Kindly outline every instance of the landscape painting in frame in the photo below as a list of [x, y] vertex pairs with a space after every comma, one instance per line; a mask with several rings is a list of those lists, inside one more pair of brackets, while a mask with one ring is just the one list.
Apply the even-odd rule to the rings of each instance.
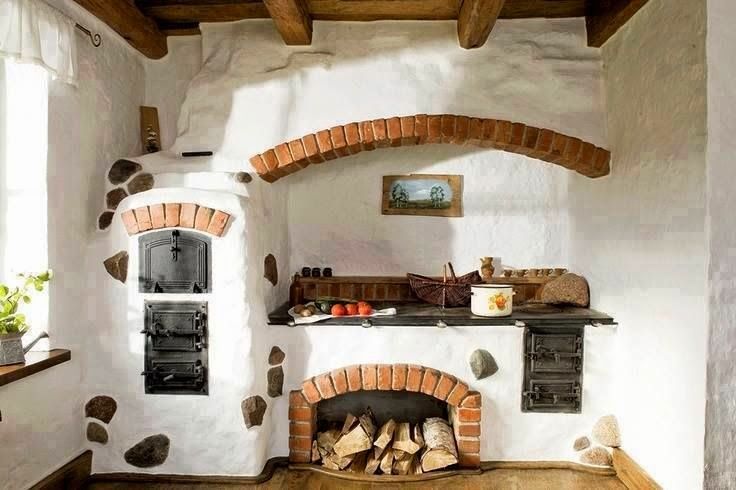
[[399, 176], [383, 176], [383, 187], [382, 214], [389, 215], [437, 216], [444, 217], [462, 217], [463, 213], [462, 204], [462, 175], [442, 175], [414, 174]]

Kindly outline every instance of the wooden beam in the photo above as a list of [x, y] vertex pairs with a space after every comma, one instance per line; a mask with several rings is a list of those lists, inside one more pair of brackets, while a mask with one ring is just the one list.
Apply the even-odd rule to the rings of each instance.
[[464, 0], [461, 6], [457, 23], [458, 36], [460, 44], [463, 48], [468, 49], [478, 48], [486, 42], [495, 24], [504, 5], [505, 0]]
[[588, 45], [592, 47], [600, 47], [646, 4], [648, 0], [603, 0], [594, 6], [586, 17], [586, 24], [588, 41]]
[[148, 4], [139, 6], [144, 14], [161, 22], [226, 22], [257, 18], [269, 18], [269, 14], [263, 3], [244, 3], [236, 4], [224, 2], [208, 4], [194, 4], [177, 2], [169, 4]]
[[263, 0], [267, 9], [284, 41], [288, 45], [307, 45], [311, 44], [312, 36], [312, 19], [303, 0]]
[[91, 449], [86, 451], [46, 477], [31, 488], [31, 490], [54, 490], [59, 489], [82, 488], [86, 487], [86, 483], [90, 476], [93, 456]]
[[618, 478], [630, 489], [645, 490], [661, 490], [662, 488], [625, 452], [618, 448], [613, 448], [613, 465]]
[[149, 58], [158, 59], [166, 55], [168, 51], [166, 37], [158, 28], [154, 21], [143, 15], [131, 1], [85, 0], [76, 0], [74, 1], [104, 22], [125, 39], [136, 49]]

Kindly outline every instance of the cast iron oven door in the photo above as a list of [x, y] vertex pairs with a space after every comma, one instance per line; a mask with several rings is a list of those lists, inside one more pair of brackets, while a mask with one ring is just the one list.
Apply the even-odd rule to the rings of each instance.
[[210, 259], [209, 252], [211, 245], [211, 241], [209, 237], [190, 231], [175, 229], [154, 232], [141, 236], [139, 240], [139, 291], [145, 293], [210, 293]]
[[141, 332], [145, 337], [145, 368], [143, 374], [145, 378], [145, 393], [150, 394], [199, 394], [206, 395], [208, 391], [207, 370], [208, 359], [207, 346], [207, 302], [153, 302], [145, 301], [145, 328]]

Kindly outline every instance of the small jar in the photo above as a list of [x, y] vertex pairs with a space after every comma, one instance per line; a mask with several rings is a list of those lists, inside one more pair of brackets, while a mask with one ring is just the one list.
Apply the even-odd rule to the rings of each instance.
[[333, 273], [332, 268], [328, 267], [327, 267], [323, 269], [323, 277], [327, 277], [326, 278], [334, 276], [333, 275]]
[[312, 277], [317, 278], [321, 277], [321, 272], [320, 268], [316, 267], [314, 268], [312, 268], [311, 273]]
[[303, 277], [311, 277], [311, 271], [313, 270], [308, 267], [303, 267], [301, 271], [302, 278]]

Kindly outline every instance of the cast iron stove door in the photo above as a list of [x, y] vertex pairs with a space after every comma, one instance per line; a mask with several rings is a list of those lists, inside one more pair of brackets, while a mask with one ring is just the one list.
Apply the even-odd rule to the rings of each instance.
[[175, 229], [154, 232], [141, 236], [139, 240], [139, 291], [145, 293], [210, 293], [209, 278], [209, 252], [211, 244], [210, 238], [200, 234], [184, 230]]
[[145, 368], [143, 374], [145, 378], [145, 394], [197, 394], [206, 395], [208, 391], [207, 366], [208, 362], [207, 347], [207, 302], [151, 302], [145, 301], [145, 328], [141, 333], [145, 335]]

